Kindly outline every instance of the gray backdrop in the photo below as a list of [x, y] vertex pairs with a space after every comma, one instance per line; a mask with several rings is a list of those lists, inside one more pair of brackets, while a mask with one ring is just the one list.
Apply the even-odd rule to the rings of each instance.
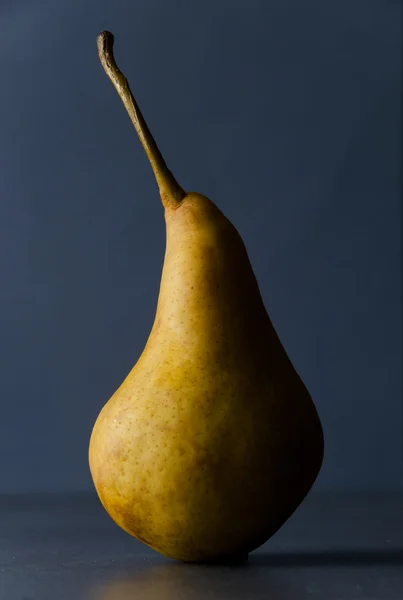
[[1, 491], [89, 489], [92, 485], [87, 464], [88, 439], [98, 412], [137, 360], [153, 322], [165, 243], [163, 213], [153, 175], [120, 100], [98, 62], [95, 36], [103, 29], [114, 31], [116, 56], [171, 167], [184, 187], [211, 196], [239, 229], [245, 241], [270, 315], [290, 356], [308, 386], [320, 412], [326, 436], [326, 458], [316, 489], [401, 488], [403, 477], [401, 371], [400, 149], [399, 0], [284, 1], [94, 0], [3, 0], [0, 7], [1, 119], [0, 290], [1, 419], [0, 426]]

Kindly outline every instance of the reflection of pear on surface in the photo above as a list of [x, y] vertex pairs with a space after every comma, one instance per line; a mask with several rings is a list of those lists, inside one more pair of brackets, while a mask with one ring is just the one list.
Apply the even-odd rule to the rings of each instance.
[[243, 243], [235, 228], [212, 202], [200, 194], [184, 192], [168, 169], [130, 91], [127, 81], [116, 65], [112, 52], [113, 35], [105, 31], [98, 38], [99, 56], [106, 72], [114, 84], [138, 133], [155, 174], [165, 212], [167, 244], [155, 321], [146, 346], [136, 365], [100, 413], [91, 436], [89, 455], [91, 473], [100, 498], [109, 515], [126, 531], [162, 554], [187, 561], [212, 561], [246, 554], [265, 542], [291, 515], [309, 491], [319, 471], [323, 456], [323, 439], [321, 425], [312, 400], [286, 354], [267, 314]]
[[290, 582], [290, 570], [278, 569], [270, 567], [270, 557], [264, 565], [247, 563], [242, 567], [232, 567], [193, 565], [180, 563], [168, 564], [142, 569], [138, 574], [114, 578], [96, 585], [91, 591], [88, 600], [203, 600], [209, 598], [224, 598], [234, 600], [244, 600], [248, 598], [260, 598], [270, 600], [289, 600], [305, 596], [304, 591], [306, 587], [303, 575], [299, 578], [294, 570]]

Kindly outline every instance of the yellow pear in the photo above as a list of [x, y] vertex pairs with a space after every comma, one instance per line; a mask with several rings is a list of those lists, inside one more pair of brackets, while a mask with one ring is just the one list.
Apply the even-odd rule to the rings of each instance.
[[120, 387], [102, 409], [94, 426], [90, 441], [89, 460], [92, 477], [101, 502], [113, 520], [125, 531], [166, 556], [186, 561], [219, 562], [244, 557], [271, 537], [296, 509], [313, 485], [323, 461], [323, 434], [318, 414], [307, 390], [290, 361], [266, 312], [244, 244], [237, 230], [214, 204], [203, 195], [183, 190], [168, 169], [132, 95], [126, 79], [117, 67], [113, 54], [113, 34], [104, 31], [98, 37], [98, 49], [101, 62], [126, 107], [153, 168], [165, 213], [167, 240], [159, 297], [154, 323], [143, 353]]

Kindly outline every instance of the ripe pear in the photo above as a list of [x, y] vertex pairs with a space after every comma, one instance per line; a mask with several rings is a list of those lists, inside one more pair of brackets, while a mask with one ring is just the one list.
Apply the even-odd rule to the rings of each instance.
[[155, 320], [144, 351], [119, 388], [101, 410], [92, 432], [89, 450], [90, 471], [101, 502], [113, 520], [124, 530], [157, 551], [169, 557], [190, 562], [223, 562], [241, 559], [268, 540], [294, 512], [314, 483], [323, 461], [323, 432], [317, 412], [308, 391], [290, 361], [266, 312], [244, 243], [236, 229], [211, 200], [200, 194], [183, 190], [167, 167], [132, 94], [126, 79], [117, 66], [113, 54], [113, 34], [104, 31], [98, 37], [98, 49], [101, 62], [124, 104], [150, 161], [158, 184], [166, 221], [166, 250]]

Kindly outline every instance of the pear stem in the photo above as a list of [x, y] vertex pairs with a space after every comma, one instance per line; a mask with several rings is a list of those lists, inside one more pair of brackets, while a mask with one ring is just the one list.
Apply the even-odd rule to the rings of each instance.
[[127, 80], [116, 64], [113, 52], [114, 36], [108, 31], [104, 31], [98, 35], [97, 40], [98, 52], [101, 63], [106, 73], [112, 82], [127, 111], [149, 160], [158, 184], [161, 198], [164, 208], [174, 208], [178, 206], [186, 194], [169, 169], [143, 117], [138, 105], [135, 100], [131, 91]]

